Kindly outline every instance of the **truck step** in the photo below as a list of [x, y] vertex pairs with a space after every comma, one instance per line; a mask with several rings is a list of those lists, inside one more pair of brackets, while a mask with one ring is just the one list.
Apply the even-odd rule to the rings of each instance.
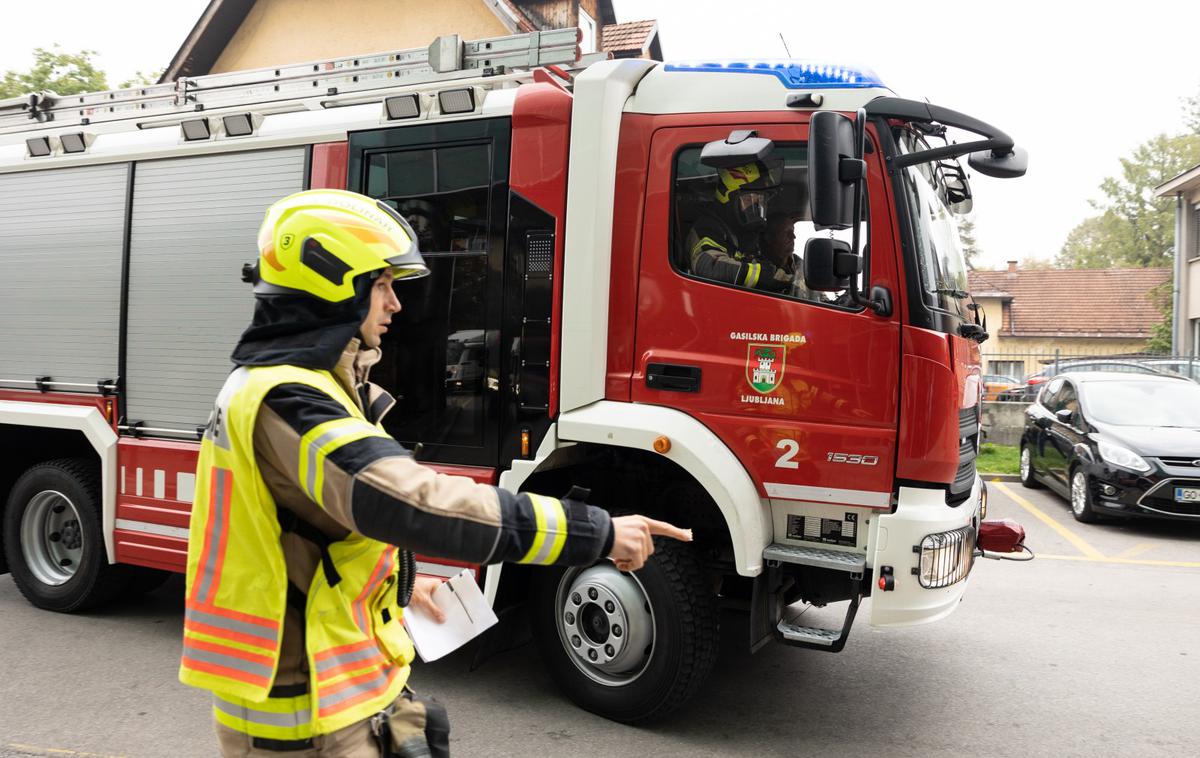
[[766, 547], [763, 552], [763, 560], [811, 566], [858, 574], [865, 572], [865, 556], [851, 552], [785, 544], [774, 543]]
[[825, 647], [831, 647], [841, 635], [840, 630], [827, 629], [794, 625], [781, 620], [778, 625], [777, 629], [784, 640], [791, 643], [805, 643]]

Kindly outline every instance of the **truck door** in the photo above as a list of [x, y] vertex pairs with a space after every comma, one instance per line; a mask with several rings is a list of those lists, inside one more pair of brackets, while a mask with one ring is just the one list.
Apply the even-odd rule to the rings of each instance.
[[[845, 294], [808, 292], [803, 285], [801, 257], [806, 239], [830, 232], [816, 232], [809, 221], [806, 181], [806, 124], [746, 124], [656, 130], [650, 147], [631, 390], [632, 401], [670, 406], [691, 414], [717, 433], [745, 465], [763, 494], [773, 500], [890, 508], [895, 455], [900, 349], [899, 302], [890, 316], [882, 317], [849, 302]], [[734, 232], [741, 259], [749, 261], [768, 244], [788, 246], [786, 239], [767, 242], [762, 221], [737, 221], [717, 198], [718, 174], [699, 160], [702, 145], [750, 128], [775, 142], [774, 155], [784, 157], [782, 184], [766, 193], [765, 216], [776, 226], [781, 215], [790, 219], [780, 234], [794, 233], [796, 284], [783, 291], [770, 291], [759, 282], [729, 282], [703, 278], [690, 249], [715, 217]], [[899, 298], [896, 239], [877, 148], [867, 154], [869, 201], [862, 230], [869, 247], [862, 276], [865, 291], [879, 284]]]
[[349, 139], [348, 189], [388, 202], [407, 218], [417, 234], [420, 248], [432, 275], [395, 286], [403, 307], [383, 341], [383, 361], [372, 370], [371, 379], [395, 394], [399, 404], [383, 421], [390, 434], [407, 445], [422, 444], [422, 461], [492, 468], [497, 464], [502, 369], [500, 343], [510, 140], [510, 119], [499, 118], [449, 123], [425, 124], [353, 133]]

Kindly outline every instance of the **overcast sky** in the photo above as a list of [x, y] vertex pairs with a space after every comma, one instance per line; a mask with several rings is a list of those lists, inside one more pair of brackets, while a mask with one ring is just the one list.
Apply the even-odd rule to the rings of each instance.
[[[1059, 0], [919, 4], [862, 0], [853, 3], [783, 2], [764, 0], [613, 0], [619, 21], [657, 18], [666, 58], [784, 58], [781, 32], [793, 57], [855, 62], [871, 66], [888, 86], [903, 97], [928, 100], [978, 117], [1008, 132], [1030, 152], [1030, 171], [1024, 179], [1002, 180], [974, 177], [976, 231], [986, 264], [1000, 267], [1008, 259], [1054, 257], [1070, 229], [1092, 212], [1087, 200], [1098, 198], [1101, 179], [1120, 172], [1118, 159], [1157, 133], [1182, 131], [1180, 99], [1200, 91], [1200, 3], [1151, 0], [1115, 5]], [[57, 0], [46, 4], [0, 0], [4, 21], [0, 28], [0, 70], [28, 68], [33, 47], [60, 44], [65, 50], [94, 49], [111, 82], [165, 67], [207, 4], [207, 0]]]

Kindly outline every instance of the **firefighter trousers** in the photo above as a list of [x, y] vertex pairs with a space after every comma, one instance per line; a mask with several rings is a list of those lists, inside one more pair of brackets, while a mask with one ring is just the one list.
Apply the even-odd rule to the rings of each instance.
[[218, 723], [215, 726], [222, 758], [449, 758], [449, 724], [445, 708], [432, 699], [418, 697], [406, 690], [386, 711], [329, 734], [317, 736], [305, 741], [305, 745], [296, 744], [290, 745], [268, 744]]

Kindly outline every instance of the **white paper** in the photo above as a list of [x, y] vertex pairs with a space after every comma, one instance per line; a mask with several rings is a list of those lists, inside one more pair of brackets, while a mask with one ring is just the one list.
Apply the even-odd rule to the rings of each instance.
[[497, 623], [498, 619], [482, 593], [471, 572], [465, 569], [461, 573], [442, 583], [432, 594], [433, 602], [445, 613], [446, 619], [440, 624], [422, 609], [412, 606], [405, 609], [403, 618], [416, 650], [424, 662], [436, 660], [455, 650]]

